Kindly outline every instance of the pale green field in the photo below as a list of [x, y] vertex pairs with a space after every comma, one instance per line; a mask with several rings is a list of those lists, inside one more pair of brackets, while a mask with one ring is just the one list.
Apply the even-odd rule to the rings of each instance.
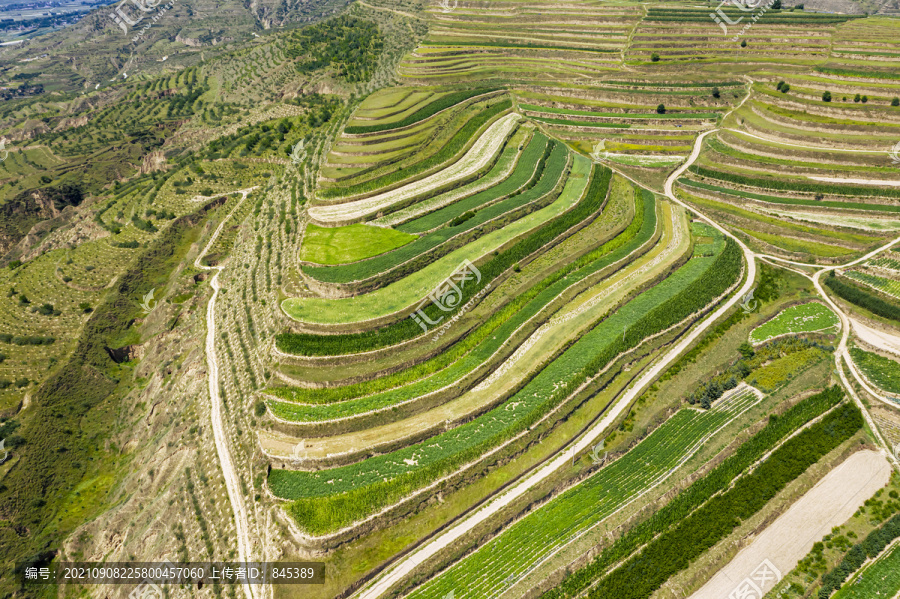
[[840, 321], [837, 315], [822, 303], [816, 302], [810, 302], [787, 308], [775, 317], [752, 331], [748, 340], [753, 344], [759, 344], [782, 335], [812, 332], [822, 332], [832, 330], [839, 326]]
[[326, 228], [308, 224], [301, 251], [301, 260], [327, 265], [333, 265], [353, 262], [377, 255], [404, 245], [415, 239], [417, 236], [389, 228], [360, 224], [354, 224], [342, 227]]

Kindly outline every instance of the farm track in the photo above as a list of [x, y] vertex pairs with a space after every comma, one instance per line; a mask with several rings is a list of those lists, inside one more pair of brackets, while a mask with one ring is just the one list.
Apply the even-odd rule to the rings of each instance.
[[[248, 562], [252, 561], [253, 551], [249, 531], [249, 519], [238, 474], [235, 468], [231, 453], [222, 410], [222, 401], [219, 390], [219, 369], [215, 345], [216, 341], [216, 301], [221, 288], [218, 279], [223, 266], [204, 266], [201, 261], [213, 246], [225, 225], [255, 187], [238, 191], [243, 195], [231, 211], [221, 222], [205, 247], [198, 255], [193, 266], [199, 269], [216, 272], [210, 281], [213, 293], [207, 305], [206, 325], [207, 329], [205, 348], [208, 370], [208, 386], [211, 405], [211, 420], [216, 450], [223, 473], [227, 492], [234, 516], [235, 530], [237, 540], [239, 561]], [[248, 583], [242, 586], [246, 599], [261, 599], [270, 593], [263, 584], [257, 588]]]
[[879, 489], [889, 482], [891, 470], [883, 455], [874, 451], [864, 450], [856, 453], [828, 473], [780, 516], [760, 533], [698, 591], [690, 595], [689, 599], [720, 599], [733, 590], [739, 581], [750, 574], [767, 558], [780, 572], [787, 573], [812, 549], [814, 543], [823, 537], [834, 527], [842, 525]]

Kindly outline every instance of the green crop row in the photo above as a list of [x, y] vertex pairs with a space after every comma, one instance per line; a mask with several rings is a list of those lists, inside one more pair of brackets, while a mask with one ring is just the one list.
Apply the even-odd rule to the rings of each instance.
[[348, 126], [344, 129], [345, 134], [354, 135], [384, 131], [408, 126], [426, 119], [443, 110], [473, 97], [495, 91], [497, 89], [478, 89], [467, 90], [451, 93], [436, 100], [417, 110], [401, 120], [393, 122], [386, 122], [370, 125]]
[[[782, 12], [776, 9], [754, 16], [755, 19], [769, 23], [794, 24], [827, 24], [840, 23], [857, 18], [861, 18], [865, 15], [844, 15]], [[649, 21], [710, 21], [709, 9], [650, 8], [645, 19]], [[732, 19], [748, 16], [748, 13], [736, 8], [722, 8], [722, 12]]]
[[688, 169], [697, 175], [708, 178], [727, 181], [731, 183], [753, 187], [778, 190], [855, 196], [900, 198], [900, 188], [884, 189], [870, 187], [827, 183], [811, 183], [745, 176], [734, 173], [720, 171], [692, 164]]
[[652, 113], [637, 113], [594, 112], [582, 110], [554, 108], [522, 103], [518, 105], [523, 110], [537, 111], [555, 114], [618, 118], [621, 119], [665, 119], [672, 118], [695, 119], [714, 119], [718, 117], [718, 113], [703, 113], [691, 112], [679, 113], [667, 112], [666, 114]]
[[571, 389], [598, 372], [619, 354], [631, 349], [648, 337], [677, 323], [722, 293], [737, 277], [741, 263], [741, 252], [732, 241], [721, 244], [717, 257], [692, 259], [663, 282], [616, 310], [549, 364], [506, 402], [468, 423], [412, 446], [353, 465], [318, 472], [272, 471], [269, 478], [270, 487], [277, 496], [295, 500], [288, 510], [307, 530], [318, 533], [344, 526], [397, 500], [425, 484], [450, 473], [467, 461], [477, 459], [490, 449], [536, 422], [550, 409], [563, 401]]
[[759, 397], [748, 388], [716, 404], [708, 412], [687, 408], [680, 410], [623, 456], [520, 520], [476, 551], [408, 595], [412, 599], [444, 596], [452, 591], [461, 599], [499, 596], [510, 578], [519, 577], [547, 556], [620, 509], [636, 497], [659, 484], [660, 480], [703, 447], [696, 440], [707, 438], [759, 402]]
[[[727, 491], [715, 496], [642, 548], [640, 553], [632, 557], [592, 587], [586, 596], [591, 599], [603, 597], [615, 597], [619, 599], [646, 599], [670, 577], [688, 566], [704, 552], [729, 534], [741, 523], [758, 512], [787, 485], [824, 456], [854, 435], [863, 425], [862, 415], [853, 404], [845, 404], [814, 425], [788, 440], [752, 472], [740, 478]], [[566, 597], [572, 595], [555, 592], [546, 595], [552, 597]], [[562, 587], [567, 590], [572, 587], [567, 580]], [[569, 578], [583, 579], [580, 572]]]
[[[654, 197], [648, 193], [646, 197], [637, 196], [635, 217], [624, 231], [600, 247], [556, 272], [514, 299], [479, 328], [441, 355], [412, 369], [371, 382], [330, 389], [279, 388], [271, 390], [272, 394], [287, 399], [309, 403], [343, 403], [321, 407], [275, 403], [272, 407], [274, 413], [281, 418], [305, 421], [318, 421], [348, 416], [410, 400], [450, 384], [458, 380], [487, 359], [508, 340], [518, 327], [536, 314], [564, 291], [593, 274], [631, 254], [653, 236], [656, 222]], [[593, 192], [604, 194], [602, 177], [601, 182]], [[355, 401], [344, 401], [370, 393], [374, 394]], [[393, 389], [397, 385], [415, 380], [413, 384]], [[435, 376], [420, 380], [424, 376], [438, 371]]]
[[[597, 211], [602, 205], [606, 197], [590, 191], [593, 187], [595, 178], [602, 177], [608, 178], [612, 172], [604, 167], [593, 171], [591, 185], [584, 199], [573, 209], [553, 219], [525, 238], [479, 267], [483, 278], [478, 285], [468, 285], [463, 290], [462, 305], [502, 273]], [[361, 352], [388, 346], [422, 335], [422, 329], [409, 317], [399, 322], [374, 330], [361, 333], [330, 335], [319, 335], [304, 333], [283, 333], [276, 336], [276, 344], [281, 351], [301, 355], [337, 355]], [[422, 309], [431, 321], [445, 315], [436, 305], [430, 304]]]
[[[615, 54], [620, 53], [618, 49], [593, 48], [585, 47], [570, 47], [553, 45], [521, 44], [502, 42], [467, 42], [453, 41], [452, 44], [425, 40], [422, 45], [429, 46], [446, 46], [451, 45], [454, 47], [492, 47], [522, 49], [534, 49], [581, 52], [598, 53]], [[434, 53], [429, 53], [429, 56], [440, 56]]]
[[[538, 155], [537, 166], [530, 155], [528, 162], [521, 165], [512, 176], [497, 187], [514, 190], [523, 187], [521, 191], [501, 201], [491, 204], [475, 213], [472, 217], [455, 226], [445, 226], [424, 235], [405, 245], [374, 257], [345, 265], [314, 267], [304, 269], [306, 273], [318, 280], [333, 283], [346, 283], [369, 279], [428, 252], [444, 244], [453, 237], [474, 229], [509, 212], [514, 212], [550, 194], [557, 185], [566, 168], [568, 152], [563, 144], [552, 141], [544, 147], [543, 156]], [[482, 200], [497, 198], [496, 189], [477, 194]]]
[[856, 281], [864, 285], [875, 289], [893, 298], [900, 299], [900, 281], [893, 279], [874, 275], [867, 272], [855, 270], [848, 270], [843, 273], [848, 279]]
[[836, 277], [833, 270], [825, 279], [825, 284], [840, 297], [851, 303], [861, 307], [879, 316], [893, 320], [900, 321], [900, 306], [885, 300], [863, 289]]
[[[836, 24], [845, 22], [851, 18], [840, 17], [820, 18], [785, 18], [781, 16], [775, 16], [769, 17], [767, 12], [757, 20], [771, 24], [806, 25], [813, 24]], [[673, 22], [703, 22], [709, 19], [709, 12], [704, 15], [690, 16], [665, 16], [659, 15], [653, 16], [647, 15], [646, 20], [650, 21]], [[730, 14], [725, 11], [730, 17], [735, 18], [742, 16], [746, 16], [746, 13], [734, 12]]]
[[631, 81], [623, 81], [607, 80], [602, 83], [609, 85], [617, 85], [631, 87], [648, 87], [671, 88], [702, 88], [725, 87], [741, 87], [745, 85], [745, 82], [735, 80], [719, 82], [653, 82]]
[[431, 230], [450, 222], [469, 211], [475, 210], [484, 205], [514, 193], [520, 193], [537, 182], [546, 164], [552, 145], [544, 134], [537, 132], [519, 157], [515, 168], [508, 178], [494, 186], [478, 193], [462, 198], [446, 206], [398, 226], [397, 229], [406, 233], [417, 234]]
[[578, 595], [590, 584], [605, 573], [610, 566], [627, 558], [640, 548], [684, 520], [713, 495], [728, 487], [735, 479], [760, 459], [782, 440], [810, 421], [837, 405], [845, 394], [836, 386], [805, 399], [780, 416], [771, 415], [766, 427], [742, 444], [736, 451], [713, 470], [695, 482], [649, 518], [639, 523], [606, 549], [588, 565], [569, 576], [562, 585], [544, 595], [542, 599], [566, 599]]
[[860, 70], [830, 67], [816, 67], [815, 70], [822, 73], [842, 76], [863, 78], [900, 80], [900, 75], [896, 71]]
[[629, 129], [632, 126], [630, 124], [620, 123], [601, 123], [581, 121], [574, 121], [563, 119], [549, 118], [533, 116], [530, 116], [531, 119], [548, 124], [564, 125], [597, 128]]
[[785, 198], [777, 196], [771, 196], [728, 188], [683, 178], [677, 180], [680, 185], [713, 191], [740, 198], [746, 198], [774, 204], [786, 204], [796, 206], [815, 206], [821, 208], [835, 208], [847, 210], [871, 210], [875, 212], [900, 212], [900, 206], [894, 206], [887, 204], [865, 204], [858, 202], [834, 202], [827, 200], [801, 200], [794, 198]]
[[880, 388], [892, 393], [900, 394], [900, 363], [892, 359], [852, 346], [850, 353], [854, 363], [865, 375], [871, 381]]
[[354, 195], [374, 191], [394, 184], [429, 170], [440, 165], [459, 153], [483, 126], [496, 116], [508, 110], [513, 106], [510, 98], [489, 106], [467, 121], [457, 133], [441, 147], [439, 151], [425, 159], [407, 168], [397, 169], [374, 179], [347, 186], [333, 186], [320, 190], [319, 195], [323, 199]]

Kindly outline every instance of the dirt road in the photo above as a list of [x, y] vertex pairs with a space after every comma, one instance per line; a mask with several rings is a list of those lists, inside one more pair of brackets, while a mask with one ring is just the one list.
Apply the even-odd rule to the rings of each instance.
[[[221, 288], [218, 279], [222, 266], [211, 267], [202, 265], [201, 261], [216, 241], [226, 223], [255, 187], [239, 191], [242, 196], [230, 213], [223, 219], [205, 247], [195, 260], [194, 266], [203, 270], [215, 270], [216, 274], [212, 278], [210, 283], [213, 293], [208, 303], [206, 316], [207, 332], [205, 349], [208, 369], [208, 385], [211, 404], [211, 421], [218, 458], [223, 471], [227, 491], [234, 514], [236, 533], [238, 544], [239, 561], [247, 562], [252, 560], [251, 544], [248, 530], [249, 522], [239, 479], [234, 466], [225, 429], [222, 411], [222, 403], [219, 391], [219, 371], [215, 344], [216, 336], [216, 301]], [[253, 587], [246, 583], [243, 587], [246, 599], [255, 599]]]
[[[689, 599], [724, 599], [749, 578], [766, 593], [775, 587], [780, 575], [790, 572], [818, 541], [834, 527], [845, 523], [867, 499], [888, 482], [891, 474], [891, 467], [879, 451], [858, 451], [828, 474], [761, 533], [698, 591], [691, 595]], [[758, 568], [768, 561], [771, 576], [760, 576]], [[771, 566], [779, 575], [775, 576]]]

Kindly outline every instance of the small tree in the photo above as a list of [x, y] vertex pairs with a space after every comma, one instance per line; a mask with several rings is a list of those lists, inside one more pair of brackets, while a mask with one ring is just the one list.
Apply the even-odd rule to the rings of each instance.
[[867, 103], [868, 101], [868, 97], [865, 95], [864, 94], [861, 98], [861, 102], [863, 103]]
[[786, 83], [782, 86], [781, 91], [783, 93], [787, 93], [790, 89], [790, 85]]
[[657, 62], [661, 59], [660, 58], [659, 54], [654, 52], [654, 53], [651, 54], [651, 61], [653, 62]]
[[858, 92], [854, 97], [854, 102], [856, 103], [860, 102], [861, 96]]
[[267, 410], [267, 406], [263, 400], [257, 400], [254, 407], [254, 412], [257, 417], [261, 417], [265, 414]]
[[784, 80], [782, 80], [778, 82], [776, 86], [776, 90], [781, 91], [783, 86], [787, 84], [786, 83]]
[[891, 102], [891, 106], [895, 107], [900, 106], [900, 97], [894, 97]]
[[747, 43], [746, 39], [743, 39], [741, 42], [740, 46], [743, 48], [747, 47]]
[[659, 114], [664, 114], [666, 113], [666, 109], [664, 105], [665, 104], [659, 104], [657, 107], [656, 112]]
[[714, 87], [712, 91], [712, 96], [717, 99], [720, 98], [720, 91], [718, 87]]
[[775, 0], [772, 6], [773, 9], [782, 9], [782, 0]]
[[825, 91], [822, 95], [822, 100], [825, 102], [831, 102], [832, 98], [830, 91]]

